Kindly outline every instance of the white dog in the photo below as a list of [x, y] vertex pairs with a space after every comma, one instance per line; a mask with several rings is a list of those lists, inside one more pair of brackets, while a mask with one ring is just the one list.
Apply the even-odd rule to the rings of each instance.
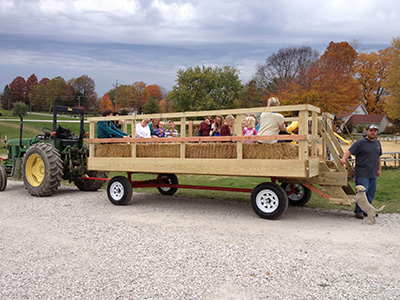
[[360, 208], [368, 215], [368, 219], [370, 220], [370, 225], [375, 224], [376, 220], [376, 213], [382, 210], [386, 206], [384, 205], [378, 209], [375, 208], [369, 203], [365, 193], [365, 187], [361, 185], [357, 185], [355, 188], [357, 193], [352, 203], [357, 203]]

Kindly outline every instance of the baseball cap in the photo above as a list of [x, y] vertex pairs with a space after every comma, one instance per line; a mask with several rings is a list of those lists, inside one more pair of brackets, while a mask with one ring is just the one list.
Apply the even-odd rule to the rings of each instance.
[[371, 124], [367, 126], [366, 130], [370, 130], [374, 129], [379, 130], [378, 126], [375, 125], [375, 124]]

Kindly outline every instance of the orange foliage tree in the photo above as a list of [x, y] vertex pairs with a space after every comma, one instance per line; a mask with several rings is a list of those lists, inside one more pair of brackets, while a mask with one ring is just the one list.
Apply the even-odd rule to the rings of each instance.
[[158, 84], [152, 84], [154, 85], [149, 85], [146, 87], [147, 93], [145, 93], [145, 97], [147, 97], [146, 102], [150, 96], [153, 96], [159, 103], [162, 99], [163, 100], [164, 97], [161, 90], [160, 86], [156, 85]]
[[400, 64], [400, 36], [393, 39], [392, 44], [395, 50], [395, 56], [389, 68], [387, 81], [385, 83], [385, 87], [387, 88], [389, 95], [386, 105], [386, 109], [389, 117], [395, 120], [397, 120], [397, 124], [400, 123]]
[[361, 95], [356, 81], [353, 77], [354, 73], [354, 63], [357, 57], [357, 52], [346, 42], [335, 43], [331, 42], [322, 56], [307, 69], [303, 69], [297, 77], [283, 87], [278, 86], [276, 95], [280, 98], [283, 104], [289, 105], [292, 104], [313, 104], [330, 113], [338, 113], [344, 111], [346, 106], [354, 105]]
[[102, 99], [99, 104], [99, 110], [101, 111], [105, 111], [103, 110], [108, 109], [113, 110], [114, 108], [112, 104], [111, 100], [108, 93], [105, 93], [102, 98]]
[[390, 47], [383, 50], [379, 50], [377, 53], [373, 52], [368, 54], [362, 53], [359, 55], [355, 65], [356, 77], [360, 85], [362, 96], [362, 101], [370, 114], [384, 114], [384, 105], [387, 92], [384, 86], [387, 79], [388, 70], [395, 56], [396, 51], [394, 47]]

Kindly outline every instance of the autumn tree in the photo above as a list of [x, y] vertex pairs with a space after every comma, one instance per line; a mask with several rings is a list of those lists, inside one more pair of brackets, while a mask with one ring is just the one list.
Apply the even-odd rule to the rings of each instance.
[[108, 93], [105, 93], [102, 98], [99, 104], [99, 109], [100, 111], [104, 111], [106, 109], [114, 110], [113, 104], [112, 103], [109, 97]]
[[384, 106], [386, 91], [384, 85], [387, 79], [387, 72], [395, 56], [395, 51], [394, 47], [390, 47], [383, 50], [379, 50], [378, 52], [364, 53], [359, 54], [358, 58], [355, 65], [356, 71], [356, 77], [360, 85], [362, 94], [362, 101], [370, 114], [384, 114]]
[[95, 83], [93, 79], [86, 75], [79, 76], [81, 77], [70, 79], [67, 84], [72, 88], [72, 94], [74, 99], [75, 105], [79, 104], [87, 109], [91, 109], [95, 106], [97, 98], [97, 94], [95, 91]]
[[61, 104], [64, 100], [68, 90], [68, 86], [67, 83], [62, 77], [58, 76], [50, 80], [46, 86], [45, 87], [45, 96], [44, 100], [46, 104], [46, 106], [49, 112], [51, 112], [55, 104]]
[[26, 94], [26, 82], [24, 78], [20, 76], [18, 76], [11, 82], [10, 87], [12, 95], [12, 104], [16, 102], [25, 102]]
[[357, 57], [357, 52], [346, 42], [335, 43], [331, 42], [322, 56], [307, 69], [303, 69], [297, 79], [289, 83], [286, 88], [274, 94], [281, 99], [282, 104], [313, 104], [330, 113], [338, 113], [343, 111], [348, 105], [354, 105], [360, 96], [360, 91], [357, 82], [354, 78], [354, 64]]
[[[154, 85], [150, 85], [146, 86], [147, 93], [145, 93], [145, 97], [150, 98], [148, 97], [153, 96], [159, 103], [162, 99], [163, 101], [164, 96], [161, 90], [160, 86], [156, 85], [158, 84], [152, 84]], [[146, 100], [147, 102], [147, 99]]]
[[384, 85], [387, 90], [389, 94], [386, 105], [386, 110], [389, 117], [393, 119], [399, 123], [400, 117], [400, 36], [392, 39], [392, 44], [394, 48], [395, 56], [388, 70], [387, 80]]
[[285, 89], [286, 85], [290, 83], [299, 76], [301, 71], [310, 67], [319, 57], [319, 53], [308, 46], [303, 46], [301, 47], [288, 47], [279, 49], [277, 53], [274, 53], [269, 56], [264, 63], [258, 65], [256, 72], [252, 79], [256, 82], [258, 88], [263, 90], [267, 93], [275, 92], [279, 89]]
[[144, 82], [138, 81], [133, 84], [134, 91], [134, 95], [136, 102], [136, 107], [138, 112], [142, 112], [146, 103], [146, 102], [149, 97], [149, 91], [147, 90], [147, 86]]
[[173, 109], [177, 111], [188, 111], [209, 110], [225, 108], [234, 108], [239, 99], [243, 96], [243, 87], [239, 78], [239, 72], [235, 67], [226, 66], [222, 68], [216, 67], [214, 68], [202, 66], [198, 66], [193, 68], [191, 67], [185, 70], [181, 69], [177, 72], [177, 77], [176, 84], [167, 97], [173, 100]]
[[134, 110], [136, 106], [137, 102], [136, 96], [135, 89], [132, 85], [119, 85], [116, 90], [115, 88], [114, 99], [114, 106], [118, 105], [117, 109], [125, 108], [126, 109], [130, 110]]

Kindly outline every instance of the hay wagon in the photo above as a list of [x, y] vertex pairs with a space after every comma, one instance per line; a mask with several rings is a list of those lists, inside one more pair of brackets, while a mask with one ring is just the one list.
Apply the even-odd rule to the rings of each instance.
[[[332, 203], [351, 206], [348, 196], [355, 194], [348, 182], [353, 178], [353, 170], [350, 164], [342, 166], [339, 161], [343, 151], [332, 130], [332, 115], [320, 113], [320, 108], [310, 105], [294, 105], [289, 106], [237, 109], [112, 117], [97, 117], [89, 118], [90, 125], [88, 170], [126, 172], [127, 176], [116, 176], [110, 179], [94, 178], [86, 178], [96, 180], [108, 180], [107, 194], [110, 201], [116, 205], [127, 205], [132, 198], [132, 188], [156, 187], [162, 195], [173, 195], [179, 188], [216, 190], [251, 193], [250, 200], [255, 213], [265, 219], [276, 219], [287, 209], [288, 204], [303, 205], [310, 199], [312, 191], [317, 193]], [[135, 137], [135, 125], [145, 118], [157, 118], [174, 121], [180, 128], [180, 136], [173, 138], [127, 138], [96, 139], [96, 125], [98, 121], [125, 120], [124, 131]], [[289, 116], [295, 113], [296, 117], [286, 117], [285, 121], [298, 121], [298, 133], [293, 135], [257, 136], [242, 136], [242, 121], [247, 113], [278, 112]], [[264, 182], [252, 189], [243, 189], [232, 187], [211, 187], [188, 185], [179, 185], [178, 174], [264, 177], [270, 178], [272, 182]], [[218, 137], [200, 137], [193, 134], [193, 126], [200, 123], [199, 118], [209, 115], [214, 116], [232, 114], [236, 118], [233, 135]], [[154, 180], [132, 181], [131, 173], [157, 173]], [[248, 143], [248, 141], [271, 141], [291, 140], [291, 143]]]

